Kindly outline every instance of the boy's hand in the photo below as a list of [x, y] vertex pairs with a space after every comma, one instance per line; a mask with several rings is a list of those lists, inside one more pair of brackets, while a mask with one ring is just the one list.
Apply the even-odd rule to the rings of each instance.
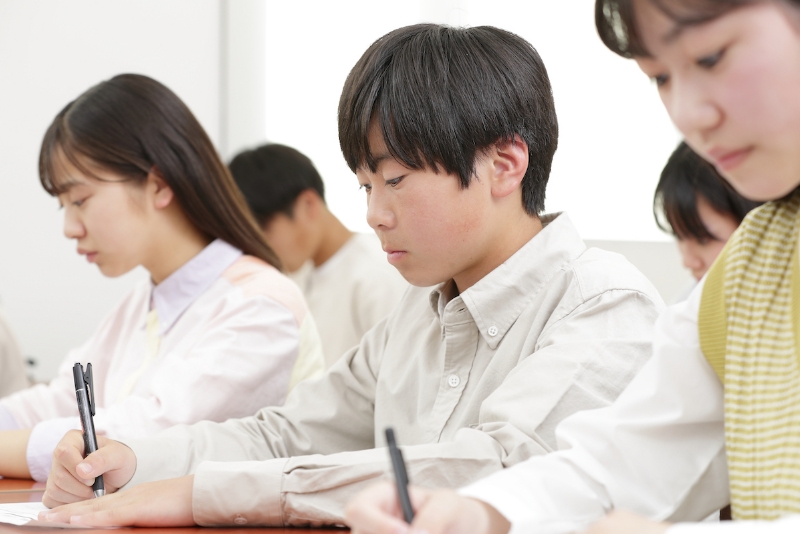
[[80, 431], [73, 430], [67, 433], [54, 450], [52, 467], [47, 482], [46, 491], [43, 497], [43, 504], [50, 508], [61, 505], [94, 498], [92, 485], [96, 476], [103, 475], [105, 489], [107, 493], [112, 493], [131, 480], [136, 469], [136, 456], [130, 448], [118, 442], [98, 436], [99, 449], [84, 459], [83, 455], [84, 447], [83, 436]]
[[99, 498], [61, 506], [49, 511], [40, 513], [39, 520], [95, 527], [130, 526], [153, 527], [168, 527], [193, 526], [192, 499], [193, 475], [144, 484], [125, 491]]
[[373, 486], [359, 494], [346, 508], [346, 519], [354, 534], [410, 534], [423, 531], [430, 534], [506, 534], [510, 528], [508, 521], [493, 508], [482, 502], [461, 496], [451, 490], [430, 490], [417, 487], [408, 487], [415, 516], [412, 525], [406, 524], [403, 519], [394, 485], [384, 482]]
[[664, 534], [672, 524], [655, 522], [629, 512], [623, 511], [615, 511], [595, 523], [582, 534]]

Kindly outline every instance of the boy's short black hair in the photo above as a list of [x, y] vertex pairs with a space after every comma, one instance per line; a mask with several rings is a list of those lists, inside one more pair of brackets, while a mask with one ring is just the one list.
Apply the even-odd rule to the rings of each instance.
[[513, 139], [516, 134], [528, 145], [529, 163], [522, 185], [523, 206], [528, 214], [537, 215], [544, 210], [545, 191], [558, 138], [558, 126], [550, 83], [543, 63], [531, 44], [515, 34], [493, 27], [456, 28], [433, 24], [418, 24], [394, 30], [373, 43], [352, 69], [344, 85], [338, 112], [340, 146], [351, 171], [365, 165], [373, 171], [377, 168], [376, 155], [371, 153], [368, 140], [371, 122], [376, 121], [391, 156], [407, 167], [414, 169], [431, 168], [459, 175], [462, 188], [467, 188], [475, 172], [476, 157], [499, 141]]
[[232, 175], [243, 194], [258, 223], [262, 225], [275, 214], [282, 213], [292, 217], [292, 207], [297, 197], [305, 190], [312, 189], [324, 200], [324, 185], [321, 177], [309, 158], [300, 152], [288, 146], [277, 144], [267, 144], [254, 149], [244, 151], [234, 157], [229, 166]]
[[716, 212], [731, 217], [739, 225], [748, 212], [761, 204], [747, 199], [738, 194], [717, 172], [712, 165], [695, 153], [686, 143], [682, 142], [671, 155], [661, 174], [654, 198], [653, 210], [656, 221], [660, 228], [680, 239], [694, 239], [702, 243], [711, 240], [719, 240], [704, 225], [698, 212], [697, 197], [701, 196]]

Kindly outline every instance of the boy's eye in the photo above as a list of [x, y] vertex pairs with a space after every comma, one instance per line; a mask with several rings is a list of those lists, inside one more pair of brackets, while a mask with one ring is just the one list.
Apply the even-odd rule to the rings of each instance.
[[386, 184], [392, 187], [396, 187], [405, 177], [406, 176], [401, 176], [390, 180], [386, 180]]
[[368, 195], [371, 191], [372, 186], [369, 184], [360, 184], [359, 189], [361, 189], [365, 190]]
[[712, 68], [717, 64], [724, 54], [725, 50], [724, 48], [716, 53], [701, 57], [696, 62], [697, 65], [703, 68], [708, 69]]

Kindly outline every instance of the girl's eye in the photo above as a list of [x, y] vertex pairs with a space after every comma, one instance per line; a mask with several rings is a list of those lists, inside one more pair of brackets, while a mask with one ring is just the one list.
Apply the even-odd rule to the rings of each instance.
[[86, 199], [80, 199], [82, 200], [77, 200], [72, 202], [72, 206], [73, 205], [77, 207], [81, 207], [84, 203]]
[[724, 48], [716, 53], [699, 58], [696, 62], [697, 65], [705, 69], [709, 69], [715, 66], [720, 60], [724, 54], [725, 50]]

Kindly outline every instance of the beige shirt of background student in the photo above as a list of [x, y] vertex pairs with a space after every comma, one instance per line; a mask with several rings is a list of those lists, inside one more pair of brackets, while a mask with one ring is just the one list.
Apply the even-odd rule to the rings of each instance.
[[409, 285], [387, 260], [378, 238], [375, 234], [354, 233], [329, 259], [316, 268], [311, 260], [306, 262], [301, 269], [288, 275], [301, 288], [315, 320], [325, 353], [326, 367], [330, 367], [349, 349], [357, 345], [365, 333], [391, 312], [398, 303]]

